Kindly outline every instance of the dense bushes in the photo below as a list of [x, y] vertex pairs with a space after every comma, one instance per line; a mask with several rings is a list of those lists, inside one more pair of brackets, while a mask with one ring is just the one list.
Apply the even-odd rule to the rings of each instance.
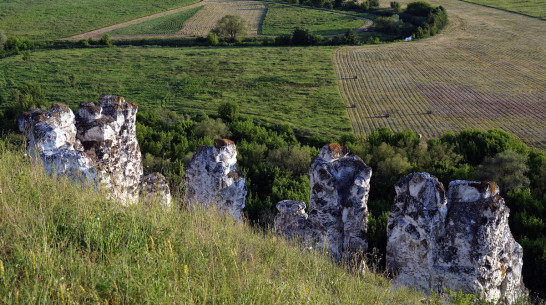
[[405, 11], [406, 13], [418, 16], [426, 17], [429, 15], [433, 8], [429, 3], [422, 1], [416, 1], [418, 2], [413, 2], [408, 4], [406, 9]]
[[[448, 19], [446, 10], [441, 6], [435, 8], [431, 8], [428, 12], [426, 16], [426, 20], [417, 30], [413, 36], [418, 39], [421, 38], [426, 38], [435, 35], [448, 25]], [[418, 16], [423, 16], [424, 11], [428, 10], [422, 7], [420, 9], [416, 8], [409, 10], [407, 8], [406, 13]], [[420, 3], [421, 5], [426, 2], [413, 2], [416, 3]], [[414, 3], [409, 3], [408, 7]]]

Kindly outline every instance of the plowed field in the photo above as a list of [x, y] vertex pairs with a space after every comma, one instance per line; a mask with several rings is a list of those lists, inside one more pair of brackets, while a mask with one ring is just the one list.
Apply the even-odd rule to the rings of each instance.
[[451, 24], [443, 33], [433, 38], [412, 42], [341, 48], [335, 51], [333, 57], [340, 90], [356, 133], [368, 133], [379, 127], [389, 127], [395, 130], [411, 129], [427, 138], [439, 135], [449, 130], [457, 131], [466, 128], [477, 128], [482, 129], [501, 128], [518, 136], [532, 146], [546, 149], [546, 22], [533, 18], [454, 0], [446, 0], [439, 3], [448, 9]]

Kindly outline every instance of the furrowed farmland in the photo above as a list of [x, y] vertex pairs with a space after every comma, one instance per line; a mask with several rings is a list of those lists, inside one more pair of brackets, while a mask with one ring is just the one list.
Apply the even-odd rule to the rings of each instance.
[[546, 148], [546, 30], [544, 21], [468, 3], [450, 0], [441, 3], [449, 11], [451, 23], [448, 29], [438, 36], [418, 41], [359, 47], [346, 47], [335, 50], [333, 57], [341, 94], [347, 107], [355, 132], [367, 134], [379, 127], [389, 127], [394, 130], [410, 129], [428, 138], [438, 136], [449, 130], [456, 131], [466, 128], [501, 128], [518, 136], [532, 146]]

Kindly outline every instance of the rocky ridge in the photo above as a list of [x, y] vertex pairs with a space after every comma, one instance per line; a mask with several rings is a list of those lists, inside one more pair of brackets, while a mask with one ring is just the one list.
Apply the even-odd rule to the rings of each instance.
[[394, 274], [396, 283], [418, 287], [425, 291], [441, 292], [446, 288], [456, 291], [461, 290], [466, 293], [477, 293], [487, 301], [501, 301], [509, 305], [524, 293], [521, 271], [522, 267], [522, 247], [514, 240], [508, 225], [509, 210], [500, 196], [498, 186], [493, 182], [476, 182], [456, 180], [450, 183], [447, 194], [442, 184], [435, 177], [425, 173], [413, 173], [402, 179], [396, 184], [396, 196], [394, 205], [390, 213], [387, 229], [387, 269]]
[[[163, 199], [162, 203], [170, 206], [171, 196], [165, 177], [160, 174], [155, 174], [153, 179], [143, 179], [142, 158], [136, 136], [136, 121], [137, 105], [120, 97], [104, 94], [99, 99], [98, 106], [90, 102], [82, 102], [76, 116], [69, 107], [63, 104], [53, 104], [48, 111], [36, 110], [24, 113], [18, 118], [18, 126], [20, 131], [26, 133], [29, 155], [42, 160], [44, 167], [49, 174], [67, 175], [79, 183], [104, 187], [109, 190], [113, 197], [126, 204], [135, 203], [142, 194], [148, 196], [148, 190], [160, 193], [149, 194]], [[145, 187], [141, 188], [141, 180], [146, 181]]]

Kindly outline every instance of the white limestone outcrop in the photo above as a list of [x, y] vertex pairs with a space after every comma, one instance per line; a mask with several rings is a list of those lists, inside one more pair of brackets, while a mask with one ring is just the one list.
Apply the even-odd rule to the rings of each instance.
[[[37, 110], [21, 114], [18, 120], [19, 131], [26, 133], [29, 155], [36, 157], [40, 157], [48, 174], [66, 175], [83, 184], [99, 185], [106, 188], [113, 197], [125, 203], [132, 203], [138, 200], [141, 189], [140, 183], [143, 172], [141, 155], [136, 136], [136, 121], [137, 105], [120, 97], [105, 94], [101, 96], [97, 105], [90, 102], [82, 102], [76, 117], [68, 106], [61, 104], [55, 104], [47, 111]], [[155, 188], [162, 191], [161, 198], [170, 198], [170, 191], [168, 196], [164, 192], [168, 190], [168, 186], [163, 179], [161, 186]]]
[[185, 201], [189, 204], [201, 204], [207, 206], [211, 205], [216, 206], [222, 211], [227, 212], [237, 220], [241, 220], [247, 192], [244, 176], [236, 170], [237, 154], [235, 143], [227, 139], [215, 139], [212, 147], [208, 146], [200, 146], [194, 154], [192, 160], [186, 165], [184, 178], [185, 188]]
[[390, 213], [387, 229], [387, 269], [395, 275], [395, 281], [401, 284], [415, 286], [425, 291], [443, 292], [444, 288], [469, 293], [476, 293], [489, 301], [501, 301], [507, 304], [514, 302], [524, 291], [521, 272], [522, 266], [522, 247], [514, 240], [508, 225], [509, 208], [507, 208], [496, 184], [492, 182], [451, 181], [447, 195], [443, 186], [435, 177], [425, 173], [413, 173], [402, 179], [396, 184], [396, 196], [394, 205]]
[[308, 216], [303, 212], [306, 204], [287, 200], [277, 203], [278, 214], [275, 220], [275, 230], [289, 236], [296, 235], [302, 237], [306, 244], [311, 244], [330, 253], [338, 260], [349, 258], [355, 254], [366, 252], [368, 246], [366, 240], [368, 208], [367, 210], [367, 202], [372, 171], [358, 156], [348, 156], [348, 149], [336, 143], [331, 143], [322, 148], [318, 157], [311, 162], [309, 171], [311, 191]]

